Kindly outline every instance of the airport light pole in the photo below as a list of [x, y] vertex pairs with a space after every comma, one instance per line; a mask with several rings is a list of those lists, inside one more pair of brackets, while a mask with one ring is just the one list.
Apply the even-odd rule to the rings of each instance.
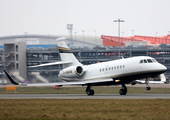
[[133, 35], [134, 30], [130, 30], [132, 31], [132, 41], [134, 41], [134, 33]]
[[122, 31], [122, 36], [123, 38], [124, 31]]
[[82, 30], [83, 34], [83, 47], [84, 45], [84, 34], [85, 30]]
[[170, 35], [170, 31], [168, 31], [168, 35]]
[[75, 34], [75, 46], [76, 44], [76, 33], [78, 32], [74, 32]]
[[118, 30], [119, 42], [119, 59], [120, 57], [120, 22], [126, 22], [123, 20], [119, 19], [117, 20], [112, 21], [114, 22], [118, 22]]
[[95, 42], [97, 46], [96, 37], [97, 31], [95, 30], [94, 29], [95, 35]]
[[134, 30], [130, 30], [132, 31], [132, 37], [134, 37], [134, 33], [133, 35]]
[[156, 32], [156, 44], [157, 42], [157, 33], [159, 32]]
[[25, 32], [26, 38], [26, 43], [27, 41], [27, 33], [29, 32]]
[[73, 45], [72, 38], [72, 36], [73, 24], [67, 24], [67, 26], [66, 26], [69, 31], [71, 35], [71, 40], [70, 45]]
[[95, 34], [95, 38], [96, 48], [96, 58], [98, 63], [98, 55], [97, 44], [97, 40], [96, 42], [97, 38], [96, 40], [97, 32], [98, 31], [94, 30]]

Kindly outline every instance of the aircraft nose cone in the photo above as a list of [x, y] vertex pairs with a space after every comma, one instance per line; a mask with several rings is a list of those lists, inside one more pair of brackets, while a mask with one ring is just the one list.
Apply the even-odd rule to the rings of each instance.
[[167, 69], [163, 64], [161, 68], [163, 71], [166, 71]]

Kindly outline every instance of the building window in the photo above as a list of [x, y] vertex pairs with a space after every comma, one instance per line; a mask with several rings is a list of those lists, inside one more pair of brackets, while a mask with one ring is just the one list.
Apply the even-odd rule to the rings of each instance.
[[16, 45], [16, 53], [18, 50], [18, 45]]
[[16, 68], [18, 71], [19, 67], [19, 64], [17, 62], [16, 64]]
[[18, 54], [16, 54], [16, 61], [18, 61]]

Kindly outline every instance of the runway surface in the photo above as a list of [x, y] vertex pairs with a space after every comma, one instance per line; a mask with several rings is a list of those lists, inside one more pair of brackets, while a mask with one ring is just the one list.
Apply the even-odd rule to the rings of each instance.
[[93, 96], [88, 96], [85, 94], [0, 94], [0, 99], [170, 99], [170, 94], [129, 94], [125, 95], [113, 94], [96, 94]]

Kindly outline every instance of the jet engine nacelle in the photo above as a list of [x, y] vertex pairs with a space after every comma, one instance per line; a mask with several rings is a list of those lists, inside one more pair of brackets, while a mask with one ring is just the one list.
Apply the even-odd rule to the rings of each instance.
[[67, 78], [72, 77], [70, 78], [76, 77], [80, 77], [84, 72], [82, 66], [72, 66], [67, 68], [66, 68], [60, 71], [59, 76], [60, 77], [65, 77]]

